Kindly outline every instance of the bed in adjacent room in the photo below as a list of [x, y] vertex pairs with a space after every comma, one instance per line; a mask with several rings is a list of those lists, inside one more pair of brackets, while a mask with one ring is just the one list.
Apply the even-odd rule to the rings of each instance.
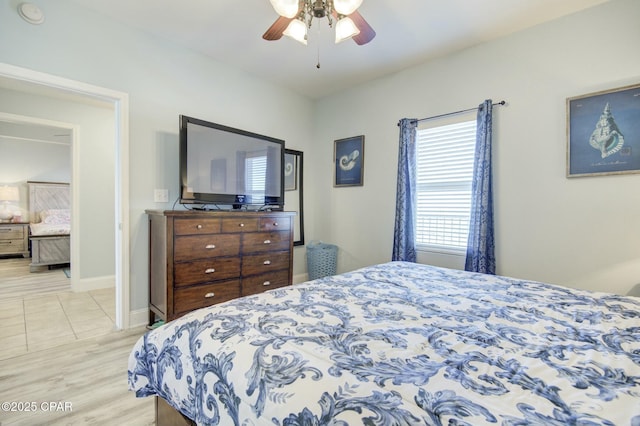
[[529, 424], [640, 425], [640, 298], [582, 291], [531, 281], [478, 274], [402, 262], [391, 262], [231, 301], [192, 312], [144, 335], [133, 348], [129, 359], [128, 386], [140, 397], [157, 395], [158, 425], [162, 425], [168, 413], [178, 411], [185, 424], [216, 425], [338, 425], [434, 425]]
[[56, 265], [68, 264], [70, 260], [70, 242], [71, 220], [70, 208], [71, 202], [69, 183], [37, 182], [28, 182], [29, 190], [30, 239], [32, 260], [29, 269], [34, 272]]

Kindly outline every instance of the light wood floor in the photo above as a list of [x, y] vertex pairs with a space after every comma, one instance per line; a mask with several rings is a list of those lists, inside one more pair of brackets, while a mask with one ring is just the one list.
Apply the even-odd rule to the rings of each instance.
[[15, 257], [17, 258], [0, 258], [0, 300], [5, 300], [13, 298], [21, 298], [25, 296], [42, 295], [70, 290], [70, 281], [64, 273], [62, 268], [58, 268], [39, 272], [30, 273], [29, 266], [31, 259], [29, 258]]
[[[132, 347], [146, 329], [140, 328], [76, 341], [53, 348], [30, 353], [6, 360], [0, 360], [0, 402], [35, 402], [36, 412], [14, 412], [0, 411], [0, 422], [1, 426], [14, 425], [122, 425], [141, 426], [154, 424], [154, 398], [136, 398], [134, 394], [127, 390], [127, 360]], [[60, 411], [43, 410], [52, 402], [59, 403]]]
[[72, 292], [69, 288], [69, 280], [62, 269], [58, 269], [33, 273], [29, 272], [29, 259], [0, 259], [0, 347], [0, 359], [7, 359], [30, 352], [46, 349], [76, 340], [113, 332], [115, 328], [115, 290], [111, 288], [84, 292]]
[[[0, 403], [15, 402], [14, 408], [22, 411], [7, 411], [5, 406], [0, 407], [0, 425], [154, 425], [154, 398], [137, 398], [127, 387], [127, 360], [134, 343], [147, 330], [143, 328], [119, 332], [114, 330], [115, 295], [112, 289], [100, 290], [83, 293], [70, 292], [69, 280], [61, 269], [30, 274], [28, 266], [30, 259], [0, 259]], [[24, 412], [24, 402], [36, 411]]]

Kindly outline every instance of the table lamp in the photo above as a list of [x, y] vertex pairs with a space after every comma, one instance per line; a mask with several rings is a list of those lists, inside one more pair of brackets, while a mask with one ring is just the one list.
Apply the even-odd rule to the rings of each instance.
[[10, 208], [10, 202], [14, 202], [19, 201], [19, 191], [18, 187], [6, 186], [7, 185], [0, 187], [0, 202], [4, 202], [0, 210], [0, 221], [5, 222], [10, 222], [14, 215], [14, 209]]

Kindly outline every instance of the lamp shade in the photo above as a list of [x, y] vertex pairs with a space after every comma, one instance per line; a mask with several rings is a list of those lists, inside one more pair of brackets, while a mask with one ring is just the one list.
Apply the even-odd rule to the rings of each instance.
[[19, 191], [18, 187], [6, 186], [7, 185], [0, 187], [0, 201], [19, 201]]
[[305, 45], [307, 45], [307, 28], [303, 21], [297, 19], [292, 20], [283, 33], [284, 35], [288, 36]]
[[298, 13], [299, 7], [299, 0], [270, 0], [272, 6], [277, 13], [282, 16], [287, 18], [291, 18], [295, 17]]
[[348, 17], [344, 17], [337, 22], [335, 28], [335, 43], [338, 43], [350, 38], [360, 33], [360, 30], [356, 26], [354, 22]]
[[334, 0], [333, 5], [336, 12], [343, 15], [349, 15], [356, 11], [362, 4], [363, 0]]

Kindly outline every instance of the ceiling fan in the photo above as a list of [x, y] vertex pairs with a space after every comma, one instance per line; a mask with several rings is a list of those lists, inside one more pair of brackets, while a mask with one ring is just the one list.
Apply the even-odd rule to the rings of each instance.
[[331, 28], [335, 19], [336, 43], [352, 38], [359, 45], [363, 45], [371, 41], [376, 35], [375, 31], [360, 14], [356, 9], [361, 6], [363, 0], [270, 0], [273, 7], [280, 16], [263, 35], [263, 39], [271, 41], [280, 39], [282, 35], [286, 35], [306, 45], [307, 41], [307, 31], [311, 26], [313, 18], [327, 18]]

